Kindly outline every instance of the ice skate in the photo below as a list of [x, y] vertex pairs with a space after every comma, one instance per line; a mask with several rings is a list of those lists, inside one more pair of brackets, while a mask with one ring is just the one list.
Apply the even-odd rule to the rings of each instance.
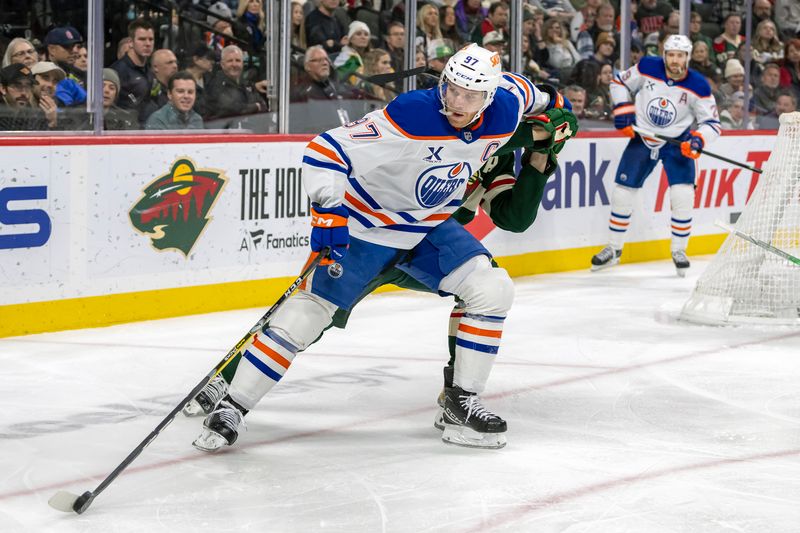
[[434, 423], [434, 427], [440, 431], [445, 429], [445, 426], [443, 418], [444, 414], [445, 398], [445, 390], [453, 386], [454, 366], [443, 366], [444, 382], [444, 386], [437, 399], [438, 408]]
[[672, 259], [676, 269], [678, 276], [682, 277], [686, 277], [686, 271], [690, 266], [690, 262], [686, 255], [685, 250], [678, 250], [672, 252]]
[[211, 380], [197, 395], [196, 397], [186, 404], [182, 411], [185, 416], [190, 417], [197, 416], [201, 414], [209, 415], [215, 409], [217, 405], [227, 393], [228, 389], [228, 385], [222, 376], [218, 375]]
[[212, 413], [204, 420], [202, 433], [196, 438], [192, 445], [199, 450], [209, 452], [216, 451], [226, 445], [230, 446], [236, 442], [240, 429], [246, 429], [243, 416], [248, 412], [234, 403], [230, 398], [226, 397]]
[[621, 249], [617, 250], [610, 246], [606, 246], [598, 253], [592, 257], [591, 262], [592, 265], [591, 270], [596, 271], [613, 266], [619, 263], [622, 250]]
[[445, 403], [443, 419], [444, 425], [442, 440], [446, 443], [469, 447], [496, 449], [506, 446], [506, 436], [507, 424], [503, 419], [487, 410], [481, 403], [477, 394], [466, 391], [457, 386], [445, 389]]

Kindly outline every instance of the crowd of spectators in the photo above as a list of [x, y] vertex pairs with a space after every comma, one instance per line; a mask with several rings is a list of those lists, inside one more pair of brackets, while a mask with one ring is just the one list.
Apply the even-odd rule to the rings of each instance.
[[[269, 82], [263, 79], [268, 39], [264, 0], [196, 0], [190, 3], [150, 1], [138, 12], [134, 1], [110, 17], [103, 77], [104, 128], [109, 129], [185, 129], [242, 127], [242, 118], [269, 112]], [[291, 61], [290, 98], [292, 102], [366, 100], [381, 105], [395, 97], [400, 88], [393, 83], [375, 83], [370, 77], [402, 70], [407, 32], [414, 32], [415, 66], [426, 67], [416, 80], [418, 88], [434, 87], [448, 58], [465, 43], [476, 42], [499, 53], [508, 69], [510, 7], [505, 1], [459, 0], [419, 0], [414, 28], [405, 28], [405, 2], [401, 0], [291, 0]], [[689, 35], [694, 44], [689, 65], [709, 79], [724, 128], [743, 128], [745, 114], [750, 114], [750, 127], [775, 129], [779, 113], [796, 110], [800, 91], [800, 2], [793, 0], [753, 0], [749, 110], [744, 105], [744, 0], [693, 0]], [[608, 87], [620, 68], [619, 0], [527, 0], [523, 1], [522, 72], [534, 81], [554, 84], [569, 96], [580, 119], [601, 123], [610, 120], [612, 104]], [[68, 22], [53, 16], [54, 23], [37, 35], [29, 29], [23, 35], [0, 39], [0, 130], [69, 130], [90, 128], [89, 115], [85, 112], [88, 52], [78, 21], [80, 9], [64, 10], [74, 18]], [[630, 26], [632, 62], [646, 55], [660, 55], [665, 37], [679, 32], [678, 0], [633, 0]], [[151, 6], [168, 5], [160, 12]]]

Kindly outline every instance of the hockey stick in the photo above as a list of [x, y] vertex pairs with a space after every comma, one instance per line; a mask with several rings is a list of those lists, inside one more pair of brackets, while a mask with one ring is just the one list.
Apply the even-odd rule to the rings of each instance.
[[156, 427], [93, 491], [87, 491], [80, 496], [66, 491], [59, 491], [49, 499], [48, 504], [55, 509], [64, 512], [73, 512], [80, 514], [87, 510], [95, 498], [109, 486], [141, 453], [174, 419], [187, 403], [193, 399], [212, 379], [222, 371], [233, 358], [269, 320], [276, 311], [306, 279], [329, 253], [331, 248], [324, 248], [314, 259], [273, 305], [227, 354]]
[[[708, 151], [704, 149], [700, 149], [699, 152], [706, 155], [751, 171], [760, 174], [763, 172], [762, 170], [728, 158]], [[680, 145], [682, 141], [659, 134], [647, 131], [633, 124], [633, 130], [640, 134], [642, 136], [665, 141], [671, 144]]]
[[780, 257], [800, 266], [800, 259], [784, 251], [779, 249], [764, 241], [755, 238], [739, 230], [720, 221], [715, 221], [716, 225], [735, 235]]
[[417, 75], [422, 73], [426, 69], [423, 65], [422, 67], [417, 67], [413, 69], [402, 71], [383, 74], [378, 74], [367, 77], [363, 77], [364, 80], [379, 85], [383, 85]]

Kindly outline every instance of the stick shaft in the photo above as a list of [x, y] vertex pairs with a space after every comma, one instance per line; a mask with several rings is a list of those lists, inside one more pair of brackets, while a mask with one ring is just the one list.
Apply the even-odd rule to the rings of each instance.
[[226, 355], [191, 391], [122, 462], [92, 491], [92, 500], [110, 485], [142, 452], [174, 419], [187, 403], [193, 399], [214, 377], [222, 371], [233, 358], [268, 321], [275, 312], [303, 282], [319, 264], [328, 253], [327, 249], [320, 252], [301, 274], [294, 281], [283, 294], [258, 321], [236, 344]]
[[735, 228], [721, 222], [717, 221], [716, 224], [727, 231], [737, 236], [778, 256], [800, 266], [800, 259], [764, 241], [755, 238]]
[[[762, 169], [759, 169], [721, 155], [702, 149], [701, 148], [700, 153], [740, 167], [759, 174], [763, 173]], [[642, 136], [662, 140], [671, 144], [680, 145], [683, 141], [648, 131], [634, 125], [633, 129]]]

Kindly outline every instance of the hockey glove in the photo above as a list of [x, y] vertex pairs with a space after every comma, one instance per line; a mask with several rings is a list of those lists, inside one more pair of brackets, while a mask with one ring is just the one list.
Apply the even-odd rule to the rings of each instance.
[[613, 110], [615, 128], [620, 131], [623, 135], [632, 138], [636, 135], [632, 127], [636, 123], [635, 118], [635, 108], [634, 104], [630, 102], [626, 102], [615, 106]]
[[546, 109], [549, 110], [555, 108], [563, 108], [572, 111], [572, 104], [568, 99], [558, 92], [555, 87], [545, 84], [535, 85], [538, 90], [549, 95], [550, 101]]
[[696, 131], [691, 131], [688, 139], [682, 142], [680, 146], [682, 155], [692, 159], [697, 159], [700, 155], [705, 143], [701, 134]]
[[577, 134], [579, 127], [577, 119], [572, 112], [562, 108], [553, 108], [540, 115], [532, 116], [527, 116], [524, 118], [525, 122], [533, 125], [534, 129], [533, 135], [534, 141], [532, 148], [535, 152], [545, 153], [551, 151], [557, 154], [563, 149], [565, 142]]
[[320, 264], [327, 265], [340, 261], [346, 254], [349, 246], [348, 211], [343, 205], [329, 208], [324, 208], [315, 203], [312, 206], [311, 217], [312, 221], [311, 244], [312, 251], [319, 252], [326, 247], [330, 247], [330, 253], [329, 258], [323, 259]]

